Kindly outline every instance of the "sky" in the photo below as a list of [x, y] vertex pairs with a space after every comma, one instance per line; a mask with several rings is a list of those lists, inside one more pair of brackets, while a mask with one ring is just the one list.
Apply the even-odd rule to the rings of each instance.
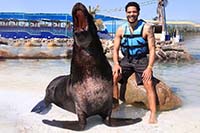
[[[91, 6], [92, 7], [96, 7], [98, 4], [100, 10], [96, 13], [99, 14], [113, 16], [123, 18], [125, 18], [125, 13], [124, 9], [125, 5], [131, 0], [1, 0], [0, 8], [0, 12], [16, 12], [37, 13], [67, 13], [71, 14], [71, 10], [73, 6], [76, 2], [80, 2], [82, 3], [87, 7]], [[166, 11], [166, 19], [169, 20], [181, 20], [192, 21], [196, 23], [200, 23], [200, 1], [198, 0], [168, 0], [168, 4], [165, 9]], [[140, 15], [139, 17], [143, 19], [150, 19], [150, 20], [156, 16], [156, 14], [157, 0], [136, 0], [134, 1], [139, 3], [141, 8]]]

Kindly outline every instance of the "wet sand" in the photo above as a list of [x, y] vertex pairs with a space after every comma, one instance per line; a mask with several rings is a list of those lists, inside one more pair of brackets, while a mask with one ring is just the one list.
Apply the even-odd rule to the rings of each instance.
[[[76, 115], [66, 111], [54, 105], [52, 107], [50, 111], [46, 114], [42, 115], [29, 112], [32, 108], [37, 102], [43, 98], [44, 94], [45, 82], [41, 82], [39, 86], [37, 86], [42, 88], [35, 90], [31, 89], [27, 90], [23, 89], [23, 84], [17, 87], [20, 89], [14, 91], [10, 89], [2, 89], [1, 87], [0, 96], [1, 100], [0, 101], [1, 106], [0, 109], [1, 114], [0, 117], [0, 126], [1, 132], [14, 133], [31, 133], [35, 132], [40, 133], [47, 133], [60, 132], [58, 133], [75, 132], [72, 131], [46, 125], [42, 123], [42, 119], [46, 119], [53, 120], [51, 119], [64, 120], [75, 120], [77, 119]], [[159, 112], [158, 119], [158, 123], [153, 125], [148, 124], [148, 117], [150, 112], [146, 110], [121, 104], [119, 109], [113, 112], [113, 117], [129, 117], [133, 118], [140, 117], [144, 120], [134, 125], [127, 126], [121, 127], [108, 127], [102, 123], [100, 117], [96, 116], [91, 117], [88, 119], [88, 123], [85, 132], [91, 133], [95, 132], [110, 133], [122, 133], [126, 132], [153, 133], [157, 132], [161, 133], [177, 132], [175, 133], [189, 132], [196, 133], [200, 131], [200, 116], [196, 114], [200, 112], [200, 108], [185, 108], [183, 107], [176, 110], [163, 112]]]

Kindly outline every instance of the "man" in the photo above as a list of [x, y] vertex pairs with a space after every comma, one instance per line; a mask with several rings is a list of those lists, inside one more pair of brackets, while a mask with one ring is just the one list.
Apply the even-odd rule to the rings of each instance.
[[[127, 20], [127, 22], [118, 28], [114, 39], [114, 44], [113, 59], [114, 63], [113, 72], [113, 78], [114, 84], [113, 93], [114, 101], [112, 102], [118, 102], [119, 95], [118, 90], [118, 80], [121, 84], [120, 93], [120, 99], [125, 102], [125, 98], [124, 98], [127, 80], [134, 72], [136, 76], [137, 85], [144, 85], [145, 90], [146, 89], [148, 100], [150, 111], [151, 111], [149, 119], [149, 123], [157, 123], [156, 114], [156, 101], [154, 88], [152, 82], [153, 73], [152, 68], [154, 63], [155, 53], [155, 40], [153, 30], [151, 25], [143, 21], [138, 19], [140, 9], [139, 5], [135, 2], [129, 2], [126, 6], [125, 8]], [[121, 51], [124, 56], [124, 57], [119, 63], [119, 50], [121, 46]], [[149, 54], [149, 56], [147, 59], [147, 54]]]

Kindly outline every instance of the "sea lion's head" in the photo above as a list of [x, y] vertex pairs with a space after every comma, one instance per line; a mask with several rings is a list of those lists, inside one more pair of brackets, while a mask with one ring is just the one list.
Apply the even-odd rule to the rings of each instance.
[[79, 2], [74, 5], [72, 11], [73, 23], [74, 41], [75, 44], [81, 46], [79, 47], [87, 48], [91, 43], [94, 39], [95, 38], [97, 38], [97, 29], [94, 23], [92, 15], [88, 12], [87, 8], [81, 3]]

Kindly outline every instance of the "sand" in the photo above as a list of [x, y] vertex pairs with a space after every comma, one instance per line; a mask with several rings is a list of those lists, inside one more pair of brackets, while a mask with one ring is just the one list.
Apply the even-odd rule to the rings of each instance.
[[[60, 108], [55, 105], [53, 105], [50, 111], [46, 114], [42, 115], [30, 112], [33, 106], [43, 98], [45, 89], [29, 90], [22, 89], [24, 85], [21, 85], [18, 90], [1, 89], [0, 94], [0, 113], [1, 111], [0, 118], [0, 132], [5, 133], [19, 133], [17, 132], [24, 133], [50, 133], [57, 132], [59, 133], [74, 132], [72, 131], [46, 125], [42, 123], [42, 119], [46, 119], [53, 120], [51, 119], [64, 120], [73, 120], [77, 119], [76, 115], [66, 111]], [[200, 117], [198, 114], [200, 111], [199, 107], [182, 107], [178, 109], [171, 111], [159, 112], [158, 117], [158, 123], [153, 125], [148, 124], [148, 118], [150, 111], [122, 104], [121, 103], [120, 108], [119, 108], [113, 112], [113, 117], [129, 117], [133, 118], [140, 117], [144, 120], [134, 125], [119, 127], [114, 128], [105, 126], [101, 121], [100, 117], [96, 116], [90, 117], [88, 120], [88, 124], [84, 132], [92, 133], [95, 132], [110, 133], [114, 133], [119, 132], [117, 133], [134, 132], [144, 133], [167, 132], [165, 133], [172, 132], [180, 133], [187, 132], [196, 133], [200, 131]], [[43, 89], [43, 83], [42, 87]]]

